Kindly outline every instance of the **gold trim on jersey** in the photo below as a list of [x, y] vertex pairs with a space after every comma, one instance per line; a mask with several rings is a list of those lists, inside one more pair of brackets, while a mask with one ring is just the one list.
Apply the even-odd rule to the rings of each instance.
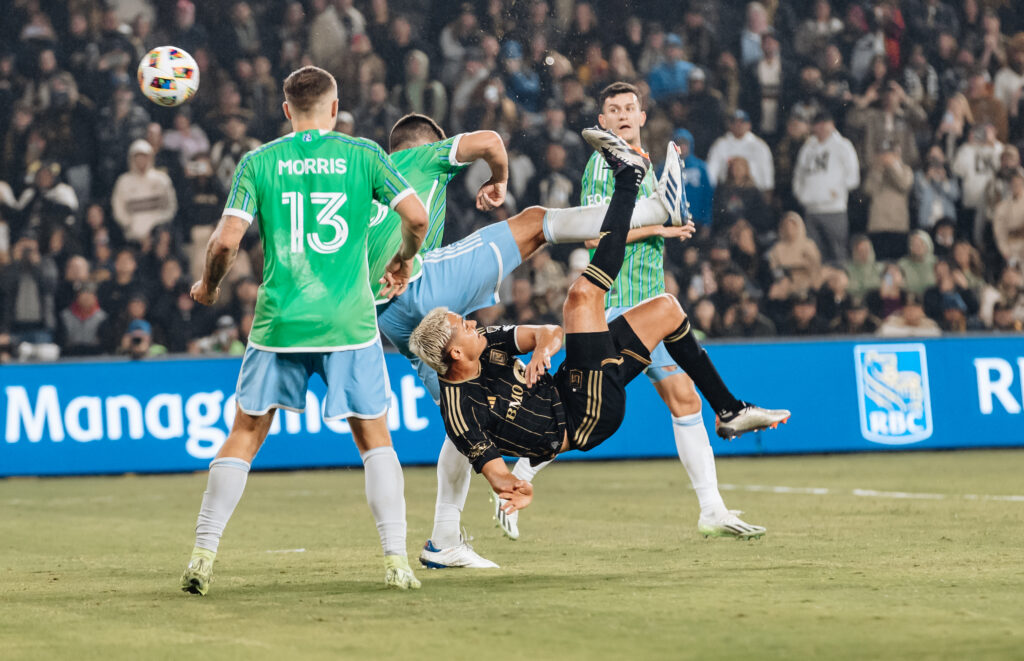
[[691, 328], [689, 320], [687, 318], [683, 323], [678, 332], [665, 338], [664, 343], [671, 343], [676, 342], [682, 339], [690, 332]]
[[458, 389], [452, 388], [447, 388], [443, 393], [445, 397], [448, 410], [448, 421], [456, 435], [463, 435], [467, 434], [469, 429], [463, 417], [459, 403], [459, 393]]
[[653, 362], [651, 360], [640, 355], [628, 349], [621, 350], [621, 354], [625, 355], [634, 359], [642, 364], [649, 365]]
[[615, 358], [609, 358], [602, 360], [601, 365], [603, 367], [609, 364], [622, 365], [625, 359], [621, 357]]

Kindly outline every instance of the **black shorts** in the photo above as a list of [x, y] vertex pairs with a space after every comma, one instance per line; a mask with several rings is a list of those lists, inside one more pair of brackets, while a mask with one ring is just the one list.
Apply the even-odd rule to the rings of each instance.
[[566, 357], [555, 376], [555, 383], [561, 397], [566, 417], [568, 442], [571, 449], [586, 451], [596, 447], [616, 431], [624, 418], [626, 401], [625, 386], [651, 364], [650, 353], [622, 316], [610, 322], [608, 331], [588, 333], [568, 333], [565, 339]]

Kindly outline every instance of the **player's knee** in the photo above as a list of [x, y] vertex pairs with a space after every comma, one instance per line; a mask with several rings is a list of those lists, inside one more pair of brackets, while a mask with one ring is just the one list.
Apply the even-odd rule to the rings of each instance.
[[570, 286], [568, 290], [564, 307], [566, 309], [577, 308], [591, 304], [597, 303], [603, 306], [603, 302], [605, 291], [594, 284], [585, 278], [579, 276]]
[[668, 292], [655, 298], [653, 302], [657, 307], [658, 315], [674, 328], [678, 328], [686, 319], [686, 315], [681, 305], [676, 297]]

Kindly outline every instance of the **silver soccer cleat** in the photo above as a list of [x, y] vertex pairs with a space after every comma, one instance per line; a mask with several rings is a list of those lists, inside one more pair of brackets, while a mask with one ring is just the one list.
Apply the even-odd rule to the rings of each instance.
[[774, 429], [787, 422], [791, 415], [789, 410], [782, 409], [776, 410], [766, 409], [741, 401], [742, 407], [737, 411], [718, 416], [716, 423], [716, 432], [721, 438], [730, 440], [738, 437], [744, 433], [766, 429]]

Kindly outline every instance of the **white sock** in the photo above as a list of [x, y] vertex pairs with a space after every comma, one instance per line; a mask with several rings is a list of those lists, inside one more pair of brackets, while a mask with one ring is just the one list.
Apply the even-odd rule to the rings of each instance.
[[204, 494], [196, 526], [196, 537], [195, 546], [212, 551], [217, 552], [221, 536], [243, 493], [251, 465], [242, 459], [226, 457], [213, 460], [210, 465], [207, 488]]
[[[547, 209], [543, 221], [543, 230], [545, 238], [549, 243], [574, 243], [599, 238], [608, 205], [591, 205], [587, 206], [561, 209]], [[650, 196], [637, 201], [631, 219], [630, 228], [634, 228], [664, 224], [670, 217], [664, 206], [656, 196]]]
[[714, 456], [701, 414], [701, 412], [685, 416], [672, 418], [674, 434], [678, 455], [686, 470], [696, 493], [703, 517], [720, 517], [726, 514], [727, 510], [718, 488]]
[[466, 502], [472, 474], [470, 461], [457, 450], [452, 441], [446, 437], [438, 458], [437, 467], [437, 497], [435, 508], [434, 525], [430, 539], [436, 548], [442, 549], [458, 545], [460, 541], [460, 531], [461, 513]]
[[533, 479], [539, 471], [550, 464], [553, 460], [546, 461], [536, 466], [532, 466], [528, 458], [520, 458], [516, 463], [512, 471], [513, 474], [516, 478], [527, 481], [532, 483]]
[[376, 523], [385, 556], [390, 555], [406, 556], [406, 507], [404, 499], [404, 479], [401, 466], [393, 447], [385, 446], [372, 449], [361, 454], [365, 475], [365, 488], [367, 500]]

